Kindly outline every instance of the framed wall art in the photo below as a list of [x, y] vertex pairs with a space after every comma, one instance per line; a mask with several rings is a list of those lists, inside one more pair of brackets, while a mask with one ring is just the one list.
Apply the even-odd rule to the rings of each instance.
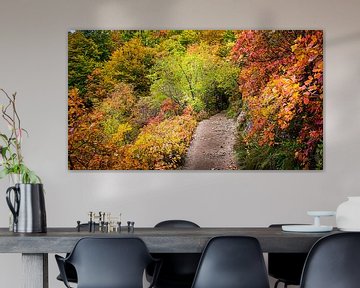
[[323, 169], [323, 32], [319, 30], [73, 30], [68, 33], [68, 169], [73, 170], [308, 170]]

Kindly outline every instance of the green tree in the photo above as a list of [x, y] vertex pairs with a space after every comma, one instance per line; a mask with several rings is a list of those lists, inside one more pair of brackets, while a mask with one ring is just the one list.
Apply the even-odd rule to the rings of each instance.
[[230, 62], [225, 61], [213, 53], [212, 47], [205, 44], [188, 48], [187, 53], [183, 54], [177, 53], [164, 58], [155, 65], [151, 77], [153, 84], [151, 88], [152, 95], [163, 95], [172, 99], [182, 106], [191, 105], [197, 112], [204, 109], [210, 112], [226, 109], [229, 103], [229, 98], [234, 94], [238, 93], [237, 84], [239, 69]]
[[91, 39], [86, 38], [82, 31], [76, 31], [74, 32], [69, 32], [68, 35], [68, 84], [69, 88], [78, 88], [80, 95], [84, 94], [86, 90], [86, 85], [87, 77], [97, 66], [100, 59], [100, 54], [94, 41]]
[[108, 30], [83, 30], [82, 32], [87, 39], [91, 40], [96, 44], [98, 52], [99, 52], [99, 60], [103, 62], [109, 60], [111, 54], [114, 50], [114, 43], [112, 39], [112, 31]]
[[153, 48], [147, 47], [142, 44], [140, 39], [136, 38], [133, 38], [122, 46], [112, 54], [111, 59], [104, 65], [104, 73], [105, 81], [108, 85], [109, 82], [115, 83], [120, 82], [125, 82], [133, 85], [135, 91], [139, 94], [146, 94], [149, 90], [151, 84], [150, 80], [147, 76], [149, 70], [153, 65], [155, 52]]
[[199, 31], [195, 30], [183, 30], [180, 35], [180, 39], [179, 39], [181, 44], [186, 47], [193, 44], [198, 43], [200, 38], [199, 37], [200, 34]]

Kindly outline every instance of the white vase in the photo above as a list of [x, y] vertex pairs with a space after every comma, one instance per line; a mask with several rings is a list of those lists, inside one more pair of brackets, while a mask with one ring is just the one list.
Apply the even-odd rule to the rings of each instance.
[[11, 173], [10, 175], [9, 173], [9, 182], [10, 186], [13, 186], [18, 183], [22, 183], [21, 178], [21, 174], [15, 174]]
[[353, 197], [348, 197], [348, 200], [340, 204], [337, 209], [336, 214], [336, 223], [338, 228], [343, 231], [360, 231], [360, 196], [355, 196]]

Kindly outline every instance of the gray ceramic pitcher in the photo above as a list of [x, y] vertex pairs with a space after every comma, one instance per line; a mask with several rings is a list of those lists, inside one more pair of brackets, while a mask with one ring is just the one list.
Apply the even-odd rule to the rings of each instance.
[[[44, 193], [42, 184], [15, 184], [15, 186], [8, 188], [6, 192], [6, 200], [9, 207], [12, 213], [14, 218], [13, 225], [13, 232], [30, 233], [38, 233], [47, 232], [45, 203]], [[12, 197], [12, 191], [14, 195]]]

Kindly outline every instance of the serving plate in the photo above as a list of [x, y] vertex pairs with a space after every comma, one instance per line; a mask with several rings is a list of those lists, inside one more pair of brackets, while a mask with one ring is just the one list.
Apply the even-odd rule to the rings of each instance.
[[282, 230], [288, 232], [329, 232], [333, 230], [333, 227], [331, 226], [319, 225], [321, 226], [309, 225], [282, 225]]

